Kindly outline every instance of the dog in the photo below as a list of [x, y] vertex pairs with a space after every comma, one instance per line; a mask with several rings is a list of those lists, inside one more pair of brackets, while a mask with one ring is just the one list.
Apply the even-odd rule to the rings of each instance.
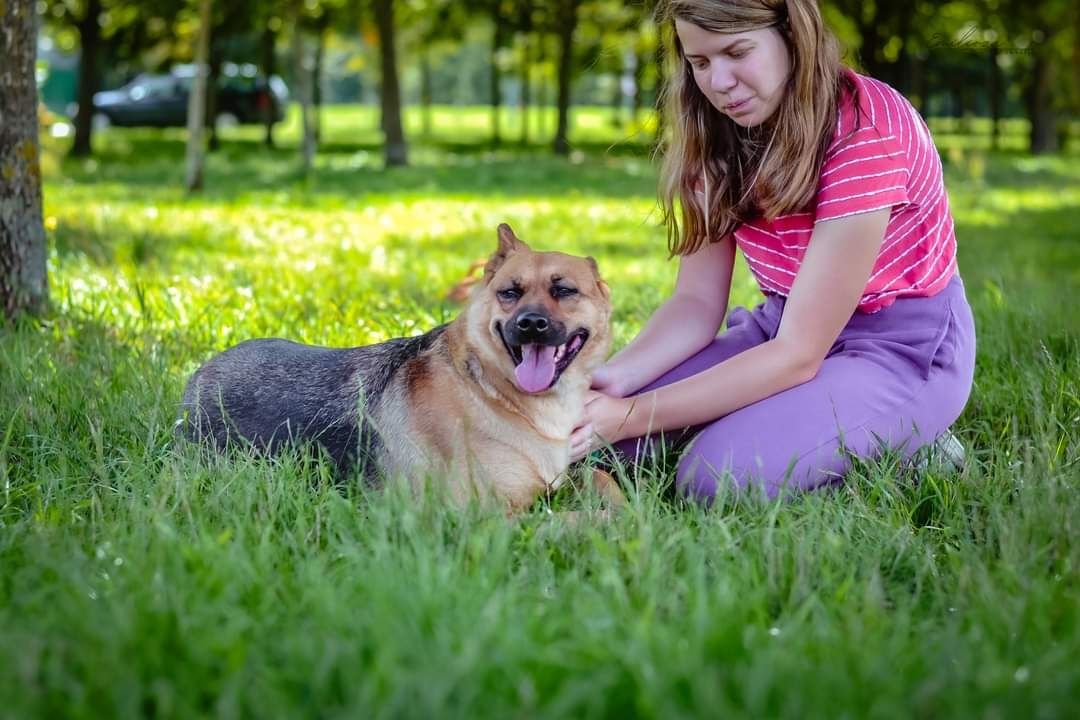
[[[179, 426], [182, 436], [220, 451], [239, 440], [271, 454], [296, 443], [321, 446], [343, 477], [357, 471], [369, 485], [402, 478], [421, 494], [429, 481], [443, 483], [450, 499], [459, 504], [474, 498], [494, 501], [514, 513], [562, 484], [569, 464], [569, 437], [579, 417], [593, 370], [605, 359], [609, 347], [610, 291], [592, 258], [532, 250], [505, 224], [498, 226], [498, 243], [462, 312], [452, 321], [417, 337], [393, 339], [373, 345], [343, 349], [309, 346], [277, 338], [245, 341], [210, 359], [192, 375], [184, 391]], [[625, 500], [615, 481], [598, 470], [593, 482], [608, 501], [619, 506]]]

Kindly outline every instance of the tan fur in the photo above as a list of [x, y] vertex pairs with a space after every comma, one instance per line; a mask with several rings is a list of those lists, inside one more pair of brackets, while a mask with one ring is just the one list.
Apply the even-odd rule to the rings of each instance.
[[[535, 252], [514, 236], [508, 225], [499, 226], [499, 247], [484, 266], [484, 276], [473, 289], [469, 305], [429, 349], [402, 368], [372, 413], [384, 443], [380, 465], [387, 474], [404, 476], [421, 492], [428, 481], [447, 482], [448, 495], [459, 504], [472, 498], [495, 502], [512, 511], [529, 507], [538, 497], [558, 487], [569, 462], [569, 437], [581, 413], [592, 371], [605, 359], [609, 345], [610, 294], [592, 259], [555, 252]], [[571, 331], [584, 327], [590, 334], [587, 342], [553, 387], [543, 393], [529, 394], [519, 389], [514, 378], [514, 365], [495, 328], [497, 322], [504, 323], [524, 304], [539, 306]], [[578, 289], [578, 295], [555, 300], [549, 293], [553, 277], [561, 278]], [[516, 281], [525, 294], [513, 304], [500, 299], [497, 290]], [[597, 485], [616, 502], [622, 495], [613, 481]]]

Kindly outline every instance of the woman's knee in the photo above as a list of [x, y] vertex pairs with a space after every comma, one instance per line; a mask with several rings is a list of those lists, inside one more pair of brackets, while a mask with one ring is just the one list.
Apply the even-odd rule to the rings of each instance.
[[751, 480], [744, 471], [745, 460], [737, 457], [732, 448], [723, 446], [715, 441], [709, 442], [710, 438], [698, 438], [684, 453], [678, 463], [676, 473], [676, 489], [683, 496], [691, 500], [710, 506], [719, 494], [743, 493]]
[[787, 452], [774, 447], [768, 454], [755, 449], [724, 447], [720, 448], [694, 443], [679, 461], [676, 476], [676, 489], [689, 499], [708, 505], [715, 501], [718, 494], [727, 494], [771, 500], [786, 494], [806, 491], [833, 484], [843, 475], [844, 460], [838, 448], [819, 448], [811, 453]]
[[700, 453], [691, 448], [679, 461], [676, 473], [676, 488], [679, 494], [688, 499], [706, 505], [712, 504], [722, 485], [733, 486], [730, 470], [723, 467], [715, 467]]

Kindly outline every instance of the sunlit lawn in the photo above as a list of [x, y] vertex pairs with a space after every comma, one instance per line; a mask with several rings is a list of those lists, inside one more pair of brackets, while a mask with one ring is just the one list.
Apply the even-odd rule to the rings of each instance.
[[[279, 336], [325, 345], [355, 345], [423, 331], [458, 311], [443, 295], [495, 242], [495, 226], [505, 220], [534, 247], [594, 255], [614, 291], [616, 344], [625, 343], [670, 289], [674, 275], [656, 219], [649, 130], [613, 128], [600, 110], [580, 114], [572, 159], [553, 159], [545, 142], [518, 148], [518, 127], [508, 113], [502, 148], [486, 143], [487, 110], [437, 109], [434, 138], [412, 147], [412, 167], [385, 171], [370, 109], [330, 108], [313, 177], [298, 176], [295, 116], [279, 133], [281, 150], [263, 150], [260, 128], [235, 128], [208, 164], [206, 191], [193, 200], [182, 193], [183, 133], [116, 129], [101, 136], [94, 161], [60, 161], [50, 141], [45, 196], [54, 312], [43, 322], [0, 334], [0, 717], [379, 716], [400, 717], [861, 716], [1066, 717], [1080, 699], [1080, 504], [1077, 461], [1080, 438], [1080, 324], [1074, 312], [1080, 286], [1080, 166], [1076, 155], [1045, 159], [972, 150], [979, 142], [949, 140], [942, 148], [960, 243], [960, 264], [980, 329], [976, 388], [956, 431], [970, 451], [966, 469], [904, 470], [890, 458], [857, 468], [844, 489], [778, 506], [729, 500], [708, 512], [672, 499], [664, 467], [627, 477], [633, 508], [610, 523], [573, 528], [538, 508], [517, 525], [496, 516], [417, 506], [401, 494], [335, 490], [324, 467], [291, 459], [206, 462], [173, 441], [171, 426], [184, 379], [208, 354], [250, 337]], [[754, 303], [758, 291], [740, 268], [734, 299]], [[557, 498], [556, 509], [592, 503], [570, 495]], [[419, 114], [409, 113], [410, 134], [420, 133]]]

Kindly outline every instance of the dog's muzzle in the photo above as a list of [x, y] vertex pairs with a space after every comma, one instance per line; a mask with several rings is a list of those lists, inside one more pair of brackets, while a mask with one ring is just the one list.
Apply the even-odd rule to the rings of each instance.
[[589, 338], [589, 331], [583, 328], [568, 334], [565, 325], [536, 310], [524, 309], [509, 320], [505, 326], [497, 322], [495, 327], [515, 367], [515, 378], [519, 387], [527, 393], [539, 393], [548, 390], [556, 384], [560, 376], [572, 362]]

